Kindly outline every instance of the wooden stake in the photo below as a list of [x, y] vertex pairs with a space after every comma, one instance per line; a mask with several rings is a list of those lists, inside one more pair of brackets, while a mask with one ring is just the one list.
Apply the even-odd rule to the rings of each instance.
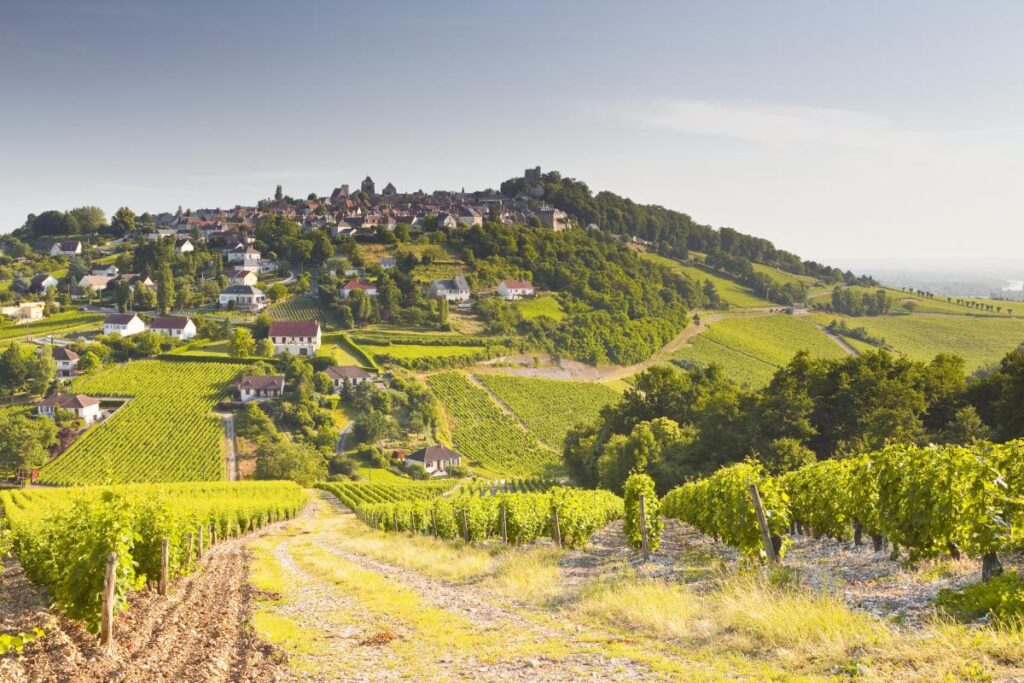
[[211, 547], [217, 543], [217, 528], [216, 524], [211, 526]]
[[777, 563], [778, 559], [767, 522], [758, 490], [756, 484], [750, 484], [749, 489], [750, 495], [752, 499], [766, 554], [769, 560], [773, 563]]
[[203, 532], [204, 530], [201, 525], [198, 530], [198, 541], [197, 560], [201, 560], [203, 555], [204, 547], [204, 536]]
[[114, 606], [116, 594], [116, 574], [117, 554], [113, 552], [109, 555], [106, 563], [101, 622], [101, 629], [100, 644], [109, 651], [113, 649], [113, 628]]
[[168, 586], [169, 576], [169, 539], [163, 538], [161, 544], [161, 570], [160, 579], [158, 585], [158, 595], [166, 595]]
[[469, 543], [469, 535], [468, 526], [467, 513], [465, 509], [462, 512], [462, 523], [463, 537], [465, 542]]
[[553, 507], [553, 523], [554, 539], [558, 547], [562, 547], [562, 541], [559, 522], [558, 512], [557, 507]]
[[190, 563], [192, 560], [195, 547], [195, 533], [190, 531], [189, 536], [188, 559]]
[[648, 535], [646, 525], [645, 497], [642, 493], [638, 495], [639, 513], [639, 519], [641, 530], [642, 552], [644, 561], [649, 561], [649, 554]]
[[431, 522], [432, 532], [435, 539], [438, 537], [438, 532], [436, 520], [436, 515], [433, 506], [430, 511], [431, 517]]
[[506, 509], [506, 503], [503, 501], [500, 506], [501, 524], [501, 528], [502, 538], [503, 544], [508, 544], [507, 524]]

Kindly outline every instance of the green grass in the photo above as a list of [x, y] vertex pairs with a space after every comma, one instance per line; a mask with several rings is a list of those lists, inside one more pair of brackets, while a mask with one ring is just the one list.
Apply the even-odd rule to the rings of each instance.
[[10, 324], [0, 325], [0, 341], [13, 340], [39, 336], [56, 335], [72, 332], [78, 332], [101, 328], [105, 314], [77, 311], [69, 311], [55, 314], [43, 319], [18, 325]]
[[578, 424], [590, 424], [596, 420], [602, 407], [618, 401], [620, 394], [604, 385], [592, 382], [577, 382], [493, 374], [481, 374], [476, 377], [491, 391], [536, 434], [546, 443], [556, 448], [561, 448], [568, 430]]
[[485, 390], [471, 383], [463, 373], [451, 371], [430, 375], [427, 380], [429, 386], [440, 401], [448, 417], [455, 448], [468, 459], [469, 465], [496, 476], [555, 476], [561, 469], [560, 457], [554, 452], [541, 446], [534, 434], [523, 429], [513, 418], [502, 411]]
[[684, 264], [669, 258], [656, 254], [644, 252], [640, 255], [647, 260], [667, 267], [677, 272], [683, 273], [701, 283], [706, 280], [713, 282], [721, 299], [733, 307], [741, 308], [756, 307], [771, 307], [776, 305], [771, 302], [758, 297], [748, 288], [732, 280], [715, 273], [710, 269], [698, 264]]
[[[968, 372], [997, 361], [1024, 341], [1024, 319], [989, 316], [966, 316], [913, 314], [870, 317], [844, 318], [850, 327], [863, 327], [874, 336], [884, 338], [893, 349], [915, 360], [929, 360], [939, 353], [951, 353], [964, 357]], [[813, 317], [823, 324], [843, 317], [830, 314], [814, 314]]]
[[67, 484], [219, 480], [224, 478], [224, 430], [220, 419], [212, 414], [213, 406], [228, 393], [230, 384], [245, 366], [235, 364], [142, 360], [109, 367], [74, 381], [74, 391], [97, 396], [133, 397], [104, 423], [92, 427], [75, 441], [67, 451], [42, 469], [42, 483]]
[[804, 316], [777, 315], [739, 318], [727, 318], [712, 324], [709, 330], [693, 338], [691, 342], [674, 353], [672, 359], [703, 366], [715, 363], [721, 366], [727, 375], [739, 383], [754, 387], [766, 385], [776, 370], [786, 364], [799, 350], [808, 350], [814, 357], [831, 358], [843, 358], [846, 353]]
[[786, 272], [771, 266], [764, 265], [759, 263], [752, 263], [753, 271], [767, 276], [779, 284], [796, 283], [801, 283], [809, 287], [815, 285], [817, 281], [814, 277], [805, 275], [799, 275]]
[[542, 316], [546, 316], [558, 321], [562, 320], [565, 316], [565, 312], [557, 298], [552, 296], [539, 296], [537, 297], [529, 298], [516, 301], [514, 305], [520, 312], [524, 319], [531, 320]]

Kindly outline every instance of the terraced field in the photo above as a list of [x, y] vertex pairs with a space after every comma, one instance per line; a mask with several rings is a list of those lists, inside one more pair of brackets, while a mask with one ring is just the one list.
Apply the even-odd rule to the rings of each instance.
[[561, 448], [568, 430], [578, 424], [591, 424], [596, 420], [601, 408], [619, 400], [619, 393], [602, 384], [591, 382], [578, 382], [493, 374], [480, 374], [475, 377], [546, 443], [557, 449]]
[[720, 365], [728, 376], [740, 383], [754, 387], [766, 385], [776, 370], [786, 364], [799, 350], [806, 350], [816, 357], [841, 358], [847, 353], [817, 328], [811, 320], [804, 316], [772, 315], [768, 316], [727, 318], [714, 323], [709, 330], [693, 338], [690, 344], [682, 347], [672, 355], [673, 360], [704, 366], [713, 363]]
[[485, 390], [472, 384], [463, 373], [449, 371], [430, 375], [427, 379], [428, 385], [440, 401], [449, 419], [455, 449], [468, 459], [470, 466], [497, 477], [556, 476], [561, 470], [560, 458], [554, 451], [543, 447], [534, 434], [526, 431], [510, 416], [502, 411]]
[[[896, 350], [915, 360], [929, 360], [939, 353], [953, 353], [965, 359], [968, 372], [997, 361], [1008, 352], [1024, 342], [1024, 319], [986, 316], [914, 314], [871, 317], [845, 318], [848, 326], [855, 327], [862, 326], [875, 336], [882, 337]], [[842, 318], [831, 314], [812, 314], [812, 318], [826, 325], [832, 318]]]
[[226, 363], [181, 362], [144, 360], [109, 367], [96, 374], [75, 380], [74, 391], [97, 396], [132, 397], [105, 422], [89, 429], [63, 454], [42, 469], [41, 482], [54, 484], [79, 484], [219, 480], [224, 478], [223, 446], [224, 429], [220, 420], [211, 412], [214, 405], [227, 394], [229, 385], [246, 366]]

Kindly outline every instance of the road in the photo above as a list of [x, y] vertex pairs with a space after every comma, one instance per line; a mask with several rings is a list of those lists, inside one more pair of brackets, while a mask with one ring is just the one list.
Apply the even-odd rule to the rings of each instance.
[[238, 468], [236, 444], [236, 435], [234, 421], [234, 415], [229, 413], [218, 413], [219, 417], [223, 420], [225, 429], [226, 446], [225, 453], [226, 451], [225, 462], [228, 481], [238, 481]]
[[354, 422], [349, 422], [341, 431], [338, 442], [336, 446], [336, 453], [344, 453], [346, 450], [346, 443], [347, 437], [353, 426]]

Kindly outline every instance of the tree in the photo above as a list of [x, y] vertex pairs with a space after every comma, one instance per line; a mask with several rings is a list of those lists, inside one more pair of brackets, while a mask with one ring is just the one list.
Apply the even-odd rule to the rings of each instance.
[[255, 354], [256, 356], [268, 358], [274, 356], [274, 345], [269, 338], [264, 337], [257, 342], [255, 348]]
[[157, 276], [157, 298], [158, 308], [161, 315], [167, 314], [174, 304], [175, 298], [175, 286], [173, 274], [169, 263], [165, 260], [160, 267]]
[[255, 478], [262, 480], [291, 480], [303, 486], [311, 486], [326, 477], [326, 464], [323, 457], [314, 449], [306, 444], [282, 440], [274, 442], [263, 440], [256, 449], [256, 459]]
[[133, 301], [135, 310], [149, 311], [155, 309], [157, 305], [157, 295], [147, 286], [138, 281], [134, 287]]
[[34, 394], [42, 394], [46, 392], [56, 377], [57, 369], [52, 355], [47, 347], [43, 347], [38, 353], [30, 353], [25, 365], [28, 377], [28, 390]]
[[276, 187], [274, 197], [275, 200], [281, 200], [283, 197], [283, 190], [282, 185], [278, 184]]
[[177, 289], [174, 304], [176, 309], [183, 310], [189, 307], [192, 299], [192, 287], [190, 281], [184, 278], [177, 286], [176, 289]]
[[276, 283], [268, 289], [267, 294], [271, 301], [275, 303], [281, 300], [288, 295], [288, 288], [284, 285], [280, 283]]
[[129, 207], [121, 207], [115, 213], [111, 221], [111, 226], [116, 235], [123, 236], [129, 235], [135, 231], [136, 227], [136, 215]]
[[240, 326], [236, 326], [232, 332], [229, 342], [229, 352], [232, 356], [239, 357], [248, 357], [252, 355], [254, 350], [255, 344], [252, 334], [247, 328]]
[[357, 441], [361, 443], [373, 444], [388, 436], [394, 429], [394, 419], [379, 410], [370, 410], [356, 418], [353, 427], [353, 434]]
[[36, 419], [9, 411], [0, 411], [0, 469], [10, 470], [39, 468], [47, 462], [49, 448], [56, 444], [57, 429], [54, 423], [47, 419]]
[[24, 355], [16, 344], [10, 343], [0, 356], [0, 385], [5, 393], [15, 393], [21, 390], [27, 381], [29, 369]]
[[97, 207], [91, 206], [86, 206], [69, 210], [69, 215], [73, 217], [78, 224], [80, 231], [86, 234], [98, 232], [106, 223], [106, 218], [104, 212]]

